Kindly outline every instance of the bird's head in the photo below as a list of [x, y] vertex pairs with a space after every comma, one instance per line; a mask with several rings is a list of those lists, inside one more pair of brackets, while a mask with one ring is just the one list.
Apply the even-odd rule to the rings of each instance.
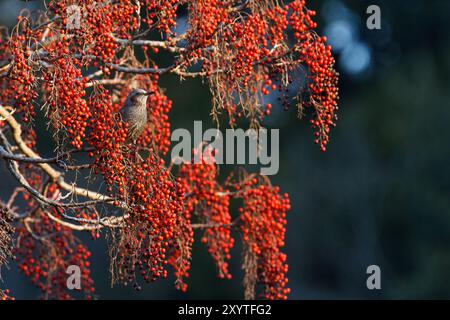
[[127, 98], [128, 101], [133, 105], [142, 105], [140, 104], [146, 105], [147, 100], [148, 96], [149, 96], [155, 92], [149, 91], [147, 91], [143, 89], [137, 88], [130, 92]]

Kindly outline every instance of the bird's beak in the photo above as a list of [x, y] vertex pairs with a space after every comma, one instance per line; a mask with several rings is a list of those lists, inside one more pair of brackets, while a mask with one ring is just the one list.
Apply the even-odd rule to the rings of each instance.
[[148, 91], [144, 94], [147, 96], [149, 96], [155, 92], [153, 91]]

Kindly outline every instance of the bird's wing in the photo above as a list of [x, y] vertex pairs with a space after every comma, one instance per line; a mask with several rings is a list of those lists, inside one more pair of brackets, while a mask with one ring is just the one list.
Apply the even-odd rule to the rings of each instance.
[[128, 116], [129, 112], [128, 111], [128, 106], [124, 105], [119, 111], [119, 113], [121, 117], [122, 121], [124, 121], [128, 122]]

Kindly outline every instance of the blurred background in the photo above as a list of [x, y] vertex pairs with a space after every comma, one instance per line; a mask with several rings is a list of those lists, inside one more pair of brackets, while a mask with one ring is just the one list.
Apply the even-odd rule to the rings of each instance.
[[[296, 110], [283, 111], [275, 106], [266, 126], [280, 129], [280, 172], [271, 180], [291, 196], [293, 210], [289, 211], [285, 252], [288, 256], [291, 299], [367, 299], [450, 298], [450, 170], [446, 167], [450, 162], [449, 138], [450, 130], [450, 0], [371, 0], [322, 0], [309, 2], [309, 7], [317, 10], [321, 33], [327, 36], [337, 58], [337, 69], [341, 73], [339, 122], [332, 133], [328, 151], [322, 154], [314, 142], [309, 123], [296, 119]], [[89, 242], [89, 246], [93, 252], [92, 270], [98, 296], [102, 299], [192, 299], [243, 298], [239, 245], [235, 246], [232, 264], [233, 281], [219, 280], [216, 276], [214, 264], [202, 245], [195, 245], [188, 293], [182, 294], [173, 289], [173, 278], [144, 286], [140, 293], [129, 287], [110, 288], [106, 244], [102, 241]], [[202, 120], [214, 127], [208, 116], [211, 106], [209, 89], [198, 80], [180, 81], [175, 77], [167, 76], [162, 78], [161, 85], [175, 104], [171, 112], [172, 128], [192, 128], [194, 120]], [[12, 265], [3, 275], [6, 282], [0, 286], [9, 288], [17, 299], [38, 298], [38, 292]], [[0, 0], [0, 25], [11, 25], [22, 7], [32, 8], [36, 4], [13, 0]], [[366, 286], [366, 268], [374, 264], [381, 268], [381, 290], [368, 290]], [[368, 30], [366, 8], [373, 4], [380, 6], [382, 19], [381, 30]], [[14, 185], [2, 164], [0, 197], [5, 197]], [[39, 146], [44, 154], [51, 151], [45, 131], [40, 137]]]

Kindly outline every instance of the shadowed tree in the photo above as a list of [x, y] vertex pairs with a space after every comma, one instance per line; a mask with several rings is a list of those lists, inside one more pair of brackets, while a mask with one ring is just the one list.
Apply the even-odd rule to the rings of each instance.
[[[94, 238], [109, 233], [112, 282], [129, 284], [140, 290], [141, 284], [167, 277], [170, 265], [176, 277], [176, 288], [186, 291], [195, 231], [202, 232], [202, 240], [217, 265], [219, 278], [231, 278], [228, 266], [236, 232], [242, 239], [245, 297], [251, 299], [259, 296], [270, 299], [286, 299], [290, 291], [287, 285], [287, 256], [280, 251], [284, 244], [286, 213], [290, 207], [289, 198], [266, 177], [238, 171], [223, 182], [218, 180], [217, 166], [210, 161], [198, 164], [183, 164], [176, 168], [163, 160], [170, 147], [170, 120], [168, 115], [173, 105], [159, 86], [159, 78], [170, 73], [184, 79], [200, 77], [209, 85], [212, 95], [211, 116], [218, 125], [220, 117], [225, 117], [231, 127], [236, 127], [238, 118], [247, 118], [252, 128], [259, 128], [265, 116], [269, 116], [272, 105], [264, 100], [271, 91], [278, 91], [283, 108], [297, 107], [299, 117], [308, 116], [314, 132], [314, 141], [325, 152], [331, 128], [335, 125], [338, 95], [337, 80], [331, 49], [316, 32], [315, 12], [307, 9], [305, 1], [297, 0], [283, 6], [280, 1], [230, 0], [185, 1], [181, 0], [109, 1], [48, 1], [45, 12], [22, 13], [14, 29], [0, 35], [0, 155], [18, 186], [8, 199], [1, 203], [0, 264], [10, 257], [12, 225], [16, 239], [14, 249], [19, 270], [41, 289], [45, 298], [70, 299], [73, 293], [66, 287], [67, 269], [71, 264], [80, 267], [82, 290], [86, 298], [94, 297], [94, 284], [89, 271], [90, 252], [76, 236], [76, 232], [90, 232]], [[38, 115], [45, 117], [57, 147], [52, 158], [43, 158], [37, 148], [34, 121]], [[138, 129], [119, 111], [137, 88], [145, 94], [146, 112]], [[288, 98], [287, 86], [300, 74], [308, 80], [293, 102]], [[187, 27], [180, 33], [175, 33], [179, 12], [187, 13]], [[169, 55], [170, 65], [157, 65], [157, 55]], [[231, 201], [242, 206], [236, 213], [230, 212]], [[90, 162], [81, 162], [80, 154], [86, 154]], [[135, 143], [125, 143], [131, 134]]]

